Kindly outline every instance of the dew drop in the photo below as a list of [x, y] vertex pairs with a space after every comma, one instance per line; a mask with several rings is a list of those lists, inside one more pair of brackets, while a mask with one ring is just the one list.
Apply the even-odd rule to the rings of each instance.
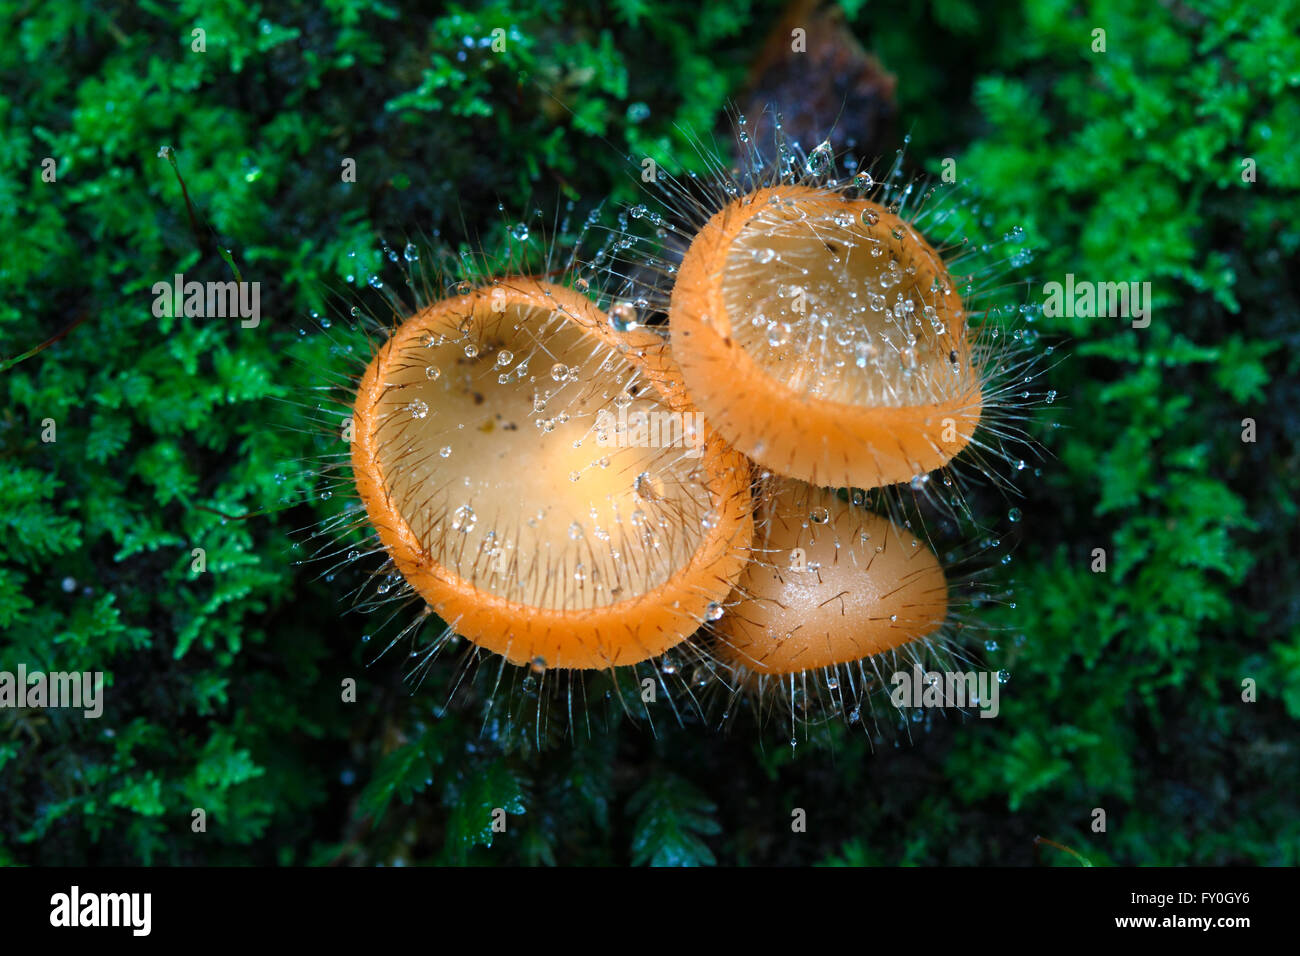
[[662, 482], [648, 472], [641, 472], [634, 481], [634, 489], [639, 497], [649, 500], [655, 500], [662, 496], [663, 489]]
[[452, 529], [463, 533], [467, 533], [473, 530], [477, 520], [477, 516], [469, 505], [461, 505], [453, 514]]
[[814, 148], [807, 158], [805, 165], [805, 173], [809, 175], [822, 175], [830, 168], [833, 157], [833, 149], [828, 141], [823, 141]]

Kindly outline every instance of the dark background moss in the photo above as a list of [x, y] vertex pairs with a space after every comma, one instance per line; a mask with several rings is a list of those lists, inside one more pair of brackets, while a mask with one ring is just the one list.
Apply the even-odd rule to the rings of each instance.
[[[1024, 488], [1014, 608], [987, 608], [988, 624], [1012, 636], [989, 659], [1012, 672], [998, 721], [938, 722], [912, 745], [875, 753], [862, 733], [818, 733], [795, 749], [741, 721], [726, 735], [660, 724], [657, 737], [630, 725], [537, 752], [525, 736], [484, 733], [472, 694], [438, 719], [449, 668], [409, 695], [393, 656], [368, 667], [367, 622], [293, 545], [332, 506], [294, 462], [317, 451], [294, 406], [331, 360], [326, 336], [297, 332], [346, 276], [378, 265], [377, 235], [492, 244], [508, 211], [638, 198], [624, 157], [652, 155], [669, 169], [704, 169], [685, 131], [712, 132], [730, 102], [746, 103], [748, 74], [785, 10], [772, 3], [489, 4], [429, 12], [420, 3], [262, 3], [0, 4], [0, 97], [5, 119], [0, 218], [0, 666], [108, 672], [106, 716], [89, 722], [60, 711], [0, 711], [0, 863], [390, 862], [1065, 863], [1074, 859], [1033, 845], [1037, 833], [1071, 846], [1096, 863], [1300, 863], [1296, 721], [1300, 716], [1300, 564], [1294, 495], [1300, 413], [1297, 302], [1300, 42], [1295, 4], [1098, 2], [843, 4], [849, 30], [897, 77], [896, 113], [878, 129], [847, 131], [859, 144], [911, 132], [911, 155], [929, 171], [953, 156], [994, 237], [1021, 225], [1041, 276], [1152, 281], [1157, 307], [1146, 331], [1109, 319], [1039, 319], [1038, 333], [1070, 355], [1050, 376], [1064, 410], [1037, 431], [1051, 455]], [[262, 282], [263, 326], [152, 316], [150, 286], [178, 271], [198, 280], [230, 278], [223, 246], [246, 278]], [[200, 219], [194, 225], [162, 145], [171, 145]], [[492, 806], [516, 813], [505, 836], [486, 828]], [[498, 26], [509, 31], [503, 55], [481, 45]], [[339, 703], [342, 678], [358, 678], [358, 703]], [[190, 833], [191, 808], [207, 808], [208, 833]], [[1090, 573], [1092, 548], [1108, 549], [1108, 573]], [[792, 808], [808, 810], [808, 833], [790, 833]], [[343, 157], [357, 160], [357, 184], [339, 182]], [[191, 573], [191, 547], [206, 548], [208, 571]], [[1094, 807], [1108, 810], [1108, 832], [1090, 831]], [[1258, 702], [1241, 702], [1242, 679], [1258, 681]], [[1244, 417], [1257, 420], [1258, 442], [1240, 441]], [[58, 182], [42, 182], [43, 158], [56, 159]], [[1092, 29], [1107, 30], [1107, 52], [1092, 52]], [[1256, 183], [1241, 181], [1244, 157], [1259, 164]], [[191, 52], [193, 28], [206, 30], [206, 53]], [[57, 442], [40, 441], [45, 418], [57, 422]]]

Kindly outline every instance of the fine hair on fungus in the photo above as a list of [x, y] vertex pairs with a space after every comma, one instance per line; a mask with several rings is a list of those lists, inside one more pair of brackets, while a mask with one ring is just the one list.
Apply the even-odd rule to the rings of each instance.
[[[358, 609], [382, 618], [371, 630], [386, 650], [408, 646], [412, 683], [422, 683], [450, 650], [454, 672], [445, 673], [448, 700], [477, 686], [493, 725], [519, 725], [534, 708], [537, 736], [589, 724], [597, 701], [609, 701], [612, 711], [654, 723], [664, 714], [687, 720], [710, 662], [701, 657], [694, 635], [730, 592], [746, 558], [751, 530], [750, 465], [705, 426], [670, 373], [663, 338], [609, 319], [598, 286], [580, 277], [557, 243], [468, 260], [409, 243], [397, 262], [402, 283], [371, 276], [366, 293], [351, 294], [350, 323], [316, 318], [329, 345], [331, 381], [310, 404], [322, 443], [333, 450], [319, 464], [336, 512], [317, 528], [315, 558], [334, 562], [326, 577], [357, 567], [369, 567], [368, 580], [353, 593]], [[536, 233], [521, 242], [518, 228], [510, 239], [528, 247], [544, 245]], [[552, 721], [557, 700], [570, 719]]]
[[635, 206], [632, 218], [653, 225], [651, 234], [632, 226], [616, 245], [627, 298], [644, 303], [646, 314], [662, 314], [690, 397], [724, 438], [764, 468], [823, 486], [869, 488], [918, 482], [957, 459], [998, 484], [1010, 486], [1005, 464], [1017, 465], [1030, 443], [1023, 427], [1026, 410], [1048, 397], [1034, 387], [1044, 355], [1032, 349], [1034, 308], [1012, 304], [1007, 272], [1031, 259], [1015, 229], [996, 242], [974, 245], [962, 234], [978, 215], [978, 207], [953, 196], [953, 186], [902, 178], [903, 150], [880, 181], [848, 155], [849, 175], [841, 176], [827, 142], [807, 152], [785, 139], [778, 115], [774, 124], [778, 161], [767, 163], [748, 140], [744, 117], [737, 118], [738, 166], [722, 166], [701, 147], [709, 174], [677, 179], [661, 171], [653, 188], [663, 211]]
[[[767, 475], [756, 484], [755, 530], [751, 557], [720, 618], [710, 624], [712, 654], [728, 676], [720, 685], [730, 689], [723, 711], [730, 718], [743, 697], [751, 702], [761, 722], [774, 717], [793, 732], [800, 726], [834, 718], [861, 725], [877, 736], [891, 727], [876, 709], [876, 699], [889, 689], [896, 673], [938, 668], [950, 671], [972, 663], [965, 638], [966, 607], [989, 596], [983, 580], [989, 557], [935, 551], [929, 529], [914, 530], [915, 522], [896, 514], [893, 519], [867, 506], [887, 502], [885, 496], [858, 493], [849, 497], [793, 479]], [[909, 730], [913, 712], [898, 707], [895, 722]]]

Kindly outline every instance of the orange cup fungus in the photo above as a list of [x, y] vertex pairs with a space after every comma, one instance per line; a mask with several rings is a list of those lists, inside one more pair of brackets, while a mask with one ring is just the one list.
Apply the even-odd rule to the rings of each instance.
[[[887, 488], [940, 470], [972, 443], [981, 426], [995, 441], [1023, 434], [1006, 417], [1010, 373], [1023, 400], [1031, 362], [990, 353], [968, 322], [968, 307], [940, 253], [898, 212], [909, 190], [883, 190], [883, 203], [859, 197], [824, 177], [794, 183], [786, 169], [752, 190], [728, 180], [715, 213], [699, 215], [678, 265], [663, 251], [627, 263], [625, 276], [608, 266], [608, 247], [589, 266], [624, 282], [617, 326], [587, 295], [541, 278], [514, 276], [461, 290], [406, 317], [374, 354], [355, 393], [351, 462], [359, 495], [384, 550], [404, 579], [453, 632], [517, 665], [570, 670], [609, 669], [657, 658], [704, 630], [689, 694], [718, 677], [733, 692], [788, 692], [791, 718], [807, 709], [805, 681], [852, 721], [902, 657], [912, 662], [949, 653], [950, 581], [937, 555], [911, 531], [832, 490]], [[630, 327], [626, 318], [665, 311], [668, 327]], [[690, 193], [670, 191], [676, 210], [689, 209]], [[672, 654], [655, 665], [664, 675], [678, 669]], [[616, 248], [631, 246], [631, 234], [619, 233]]]
[[948, 584], [938, 558], [924, 543], [883, 516], [845, 502], [833, 492], [788, 479], [774, 482], [756, 510], [753, 558], [745, 569], [725, 615], [712, 625], [719, 641], [714, 653], [725, 664], [744, 675], [782, 675], [835, 669], [893, 651], [938, 633], [949, 612]]
[[702, 424], [682, 392], [662, 375], [664, 341], [649, 331], [616, 332], [593, 301], [563, 286], [530, 277], [506, 278], [436, 302], [404, 320], [369, 362], [356, 394], [351, 459], [359, 495], [386, 551], [407, 581], [455, 632], [516, 664], [573, 669], [605, 668], [636, 663], [662, 653], [688, 638], [730, 592], [742, 570], [752, 532], [749, 465]]
[[877, 487], [906, 481], [943, 466], [969, 443], [981, 417], [982, 395], [961, 298], [938, 252], [910, 224], [872, 200], [849, 198], [831, 189], [782, 183], [754, 190], [730, 202], [707, 221], [689, 244], [672, 289], [669, 312], [676, 359], [693, 402], [726, 440], [767, 469], [823, 486]]

